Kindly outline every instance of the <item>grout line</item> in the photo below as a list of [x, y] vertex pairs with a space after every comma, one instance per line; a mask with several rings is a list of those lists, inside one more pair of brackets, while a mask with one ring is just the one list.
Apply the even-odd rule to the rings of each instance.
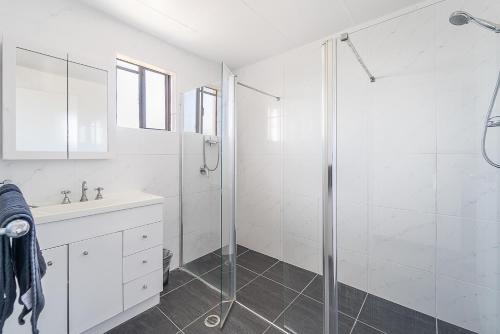
[[362, 324], [375, 330], [380, 333], [387, 334], [387, 333], [375, 327], [364, 322], [360, 320], [355, 321], [358, 322]]
[[349, 333], [352, 334], [357, 322], [364, 306], [368, 296], [368, 293], [364, 292], [366, 293], [362, 304], [359, 310], [352, 327]]
[[303, 291], [305, 291], [318, 275], [317, 273], [313, 278], [291, 302], [288, 305], [273, 321], [273, 323], [279, 319], [290, 307], [301, 295]]
[[[324, 304], [324, 302], [318, 300], [310, 296], [305, 294], [306, 293], [301, 293], [301, 295], [311, 300], [321, 304]], [[348, 315], [340, 311], [337, 311], [345, 315]], [[352, 316], [349, 317], [353, 318]]]
[[[195, 277], [193, 274], [194, 277], [185, 283], [163, 294], [160, 294], [160, 297], [162, 297], [169, 294], [170, 293], [177, 290], [186, 285], [197, 279], [196, 275]], [[183, 271], [189, 274], [191, 274], [190, 273], [186, 271], [181, 267], [182, 268], [178, 268], [178, 270]]]
[[210, 308], [205, 312], [199, 316], [182, 328], [182, 332], [184, 330], [196, 322], [201, 319], [206, 315], [216, 308], [221, 304], [219, 303], [216, 304], [216, 305]]
[[174, 323], [174, 325], [178, 330], [182, 332], [181, 328], [167, 315], [157, 306], [159, 305], [155, 306], [173, 325]]
[[270, 321], [266, 318], [261, 315], [257, 312], [249, 308], [240, 302], [238, 301], [235, 302], [249, 312], [253, 314], [270, 325], [271, 326], [267, 327], [263, 333], [263, 334], [267, 332], [269, 328], [274, 327], [284, 333], [288, 334], [288, 333], [278, 326]]

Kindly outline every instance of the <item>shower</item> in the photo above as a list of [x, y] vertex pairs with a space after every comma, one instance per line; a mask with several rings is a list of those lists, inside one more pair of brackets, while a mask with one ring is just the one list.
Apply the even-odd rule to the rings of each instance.
[[492, 22], [479, 18], [477, 18], [468, 13], [464, 11], [456, 11], [451, 14], [449, 20], [451, 24], [459, 26], [463, 25], [468, 24], [472, 21], [480, 26], [492, 31], [496, 33], [500, 33], [500, 24], [496, 24]]
[[[218, 148], [219, 140], [204, 136], [203, 141], [203, 165], [200, 170], [201, 174], [206, 174], [206, 171], [213, 172], [218, 168], [220, 160], [220, 156], [219, 147]], [[208, 166], [207, 162], [206, 151], [206, 147], [207, 145], [211, 147], [215, 145], [217, 149], [217, 161], [216, 159], [215, 167], [211, 168]]]
[[[489, 128], [500, 127], [500, 116], [491, 116], [494, 108], [500, 87], [500, 71], [499, 73], [497, 81], [485, 120], [481, 143], [481, 152], [484, 159], [493, 167], [500, 168], [500, 164], [496, 163], [490, 159], [486, 150], [486, 143], [487, 133]], [[500, 24], [496, 24], [483, 19], [477, 18], [466, 12], [462, 11], [454, 11], [449, 18], [450, 23], [457, 26], [465, 25], [472, 21], [478, 25], [496, 33], [500, 33]]]

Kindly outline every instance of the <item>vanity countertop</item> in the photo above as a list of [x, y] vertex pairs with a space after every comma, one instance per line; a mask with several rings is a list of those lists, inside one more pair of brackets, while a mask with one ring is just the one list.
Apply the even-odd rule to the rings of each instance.
[[113, 194], [108, 194], [103, 200], [90, 200], [86, 202], [76, 202], [69, 204], [62, 204], [38, 207], [31, 210], [37, 224], [42, 224], [56, 221], [67, 220], [91, 215], [100, 214], [108, 212], [163, 203], [163, 197], [137, 191], [132, 192], [128, 192]]

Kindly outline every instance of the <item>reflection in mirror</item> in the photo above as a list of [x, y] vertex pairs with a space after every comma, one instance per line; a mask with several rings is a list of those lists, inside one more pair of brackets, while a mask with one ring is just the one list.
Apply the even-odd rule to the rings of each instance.
[[68, 130], [69, 152], [106, 152], [108, 147], [107, 134], [107, 71], [71, 62], [68, 62]]
[[16, 47], [16, 150], [27, 152], [67, 152], [67, 103], [66, 99], [67, 83], [67, 68], [66, 60]]
[[209, 136], [217, 136], [217, 106], [218, 90], [210, 86], [203, 86], [189, 91], [183, 94], [184, 129], [185, 132], [190, 132], [197, 133]]

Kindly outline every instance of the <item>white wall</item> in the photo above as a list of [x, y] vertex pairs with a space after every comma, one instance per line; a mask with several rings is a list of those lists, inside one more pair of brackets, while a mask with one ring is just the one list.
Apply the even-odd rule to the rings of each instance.
[[[497, 333], [500, 326], [500, 277], [499, 273], [500, 243], [500, 171], [486, 164], [479, 153], [482, 126], [500, 67], [500, 40], [497, 35], [472, 25], [460, 27], [449, 25], [448, 20], [451, 11], [462, 9], [494, 21], [500, 19], [500, 3], [496, 1], [449, 0], [416, 12], [351, 34], [352, 41], [378, 80], [371, 84], [348, 47], [343, 44], [339, 45], [338, 153], [339, 247], [339, 270], [340, 280], [379, 296], [479, 333]], [[500, 133], [492, 128], [488, 142], [492, 158], [500, 159], [499, 149]], [[500, 116], [500, 102], [496, 107], [496, 114]]]
[[[173, 47], [155, 38], [139, 32], [100, 13], [86, 7], [75, 1], [54, 0], [40, 1], [32, 0], [18, 1], [0, 0], [0, 33], [7, 35], [14, 40], [22, 40], [26, 47], [36, 49], [53, 49], [57, 52], [68, 52], [76, 58], [90, 61], [119, 53], [176, 73], [176, 96], [182, 92], [209, 82], [216, 82], [220, 76], [220, 66]], [[160, 195], [165, 196], [165, 245], [176, 253], [172, 261], [177, 265], [179, 212], [178, 205], [179, 183], [178, 179], [179, 137], [177, 133], [119, 128], [116, 134], [116, 158], [111, 160], [89, 161], [0, 161], [0, 178], [13, 180], [23, 191], [31, 204], [53, 204], [61, 201], [60, 190], [71, 189], [73, 202], [79, 200], [81, 181], [86, 180], [91, 188], [101, 186], [105, 188], [104, 194], [129, 190], [141, 190]], [[95, 196], [91, 190], [89, 198]]]
[[321, 97], [321, 43], [315, 42], [310, 44], [258, 63], [238, 70], [238, 81], [282, 97], [280, 103], [272, 98], [238, 86], [236, 100], [238, 127], [238, 198], [237, 233], [238, 242], [253, 249], [315, 272], [322, 272], [321, 213], [321, 142], [322, 124]]
[[[221, 248], [221, 198], [220, 183], [221, 163], [216, 171], [202, 175], [199, 168], [203, 166], [203, 151], [204, 137], [201, 133], [183, 133], [183, 168], [182, 175], [183, 179], [182, 200], [183, 206], [182, 210], [183, 216], [183, 262], [187, 263], [206, 254]], [[209, 147], [207, 144], [206, 151], [207, 163], [212, 169], [216, 166], [218, 146]]]

